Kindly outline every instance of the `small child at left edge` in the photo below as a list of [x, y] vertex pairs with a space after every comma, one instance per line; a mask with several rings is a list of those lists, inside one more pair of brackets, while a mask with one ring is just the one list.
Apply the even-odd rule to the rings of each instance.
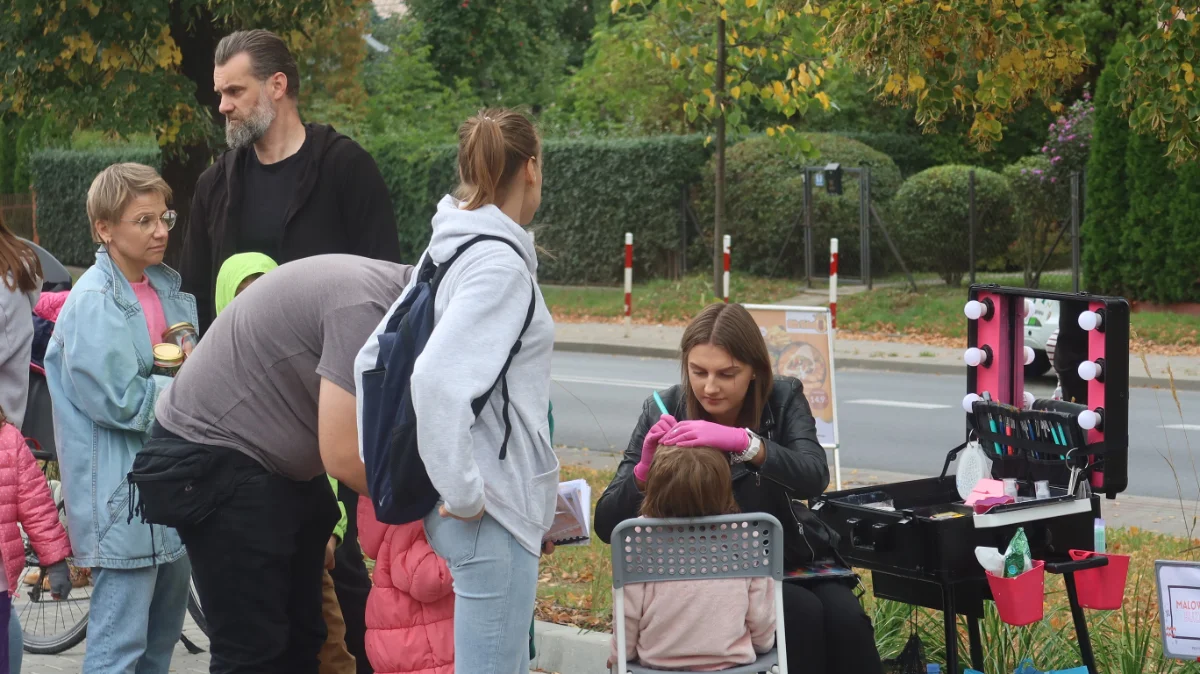
[[[21, 533], [22, 527], [31, 543], [41, 566], [47, 569], [51, 596], [55, 599], [66, 599], [72, 588], [70, 573], [66, 559], [72, 554], [68, 537], [60, 520], [46, 479], [37, 464], [21, 432], [9, 422], [0, 409], [0, 551], [4, 564], [4, 574], [0, 575], [0, 588], [11, 598], [19, 586], [20, 575], [25, 565], [25, 548]], [[19, 674], [22, 660], [22, 631], [15, 610], [0, 608], [0, 673]]]

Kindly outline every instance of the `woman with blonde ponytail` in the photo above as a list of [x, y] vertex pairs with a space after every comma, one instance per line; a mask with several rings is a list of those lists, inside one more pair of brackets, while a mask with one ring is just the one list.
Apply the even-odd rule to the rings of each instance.
[[[531, 122], [518, 112], [498, 109], [482, 111], [460, 126], [458, 155], [459, 189], [441, 200], [432, 223], [432, 239], [418, 266], [449, 264], [435, 292], [435, 328], [414, 366], [410, 386], [417, 423], [418, 452], [441, 502], [423, 518], [426, 534], [435, 552], [449, 564], [454, 586], [454, 667], [459, 673], [522, 674], [529, 670], [528, 627], [535, 600], [539, 553], [554, 516], [559, 464], [551, 447], [547, 415], [554, 325], [536, 282], [537, 258], [532, 238], [526, 230], [541, 202], [541, 141]], [[375, 367], [379, 341], [372, 335], [355, 363], [359, 388], [363, 371]]]

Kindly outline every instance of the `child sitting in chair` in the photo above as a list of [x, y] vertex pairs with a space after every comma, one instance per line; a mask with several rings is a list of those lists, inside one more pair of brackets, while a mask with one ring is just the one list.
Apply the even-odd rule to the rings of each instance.
[[[716, 671], [755, 662], [758, 654], [768, 652], [774, 645], [776, 625], [771, 578], [728, 578], [724, 579], [686, 580], [629, 584], [624, 587], [625, 653], [627, 661], [636, 661], [643, 667], [671, 670]], [[699, 518], [739, 512], [733, 493], [730, 467], [726, 454], [713, 449], [663, 445], [657, 450], [647, 478], [641, 516], [653, 518]], [[610, 670], [617, 659], [617, 641], [614, 635], [608, 666]]]

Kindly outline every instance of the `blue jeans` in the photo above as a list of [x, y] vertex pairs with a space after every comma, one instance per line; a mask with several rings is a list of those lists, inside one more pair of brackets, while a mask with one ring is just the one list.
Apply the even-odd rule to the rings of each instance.
[[23, 655], [23, 641], [22, 632], [15, 606], [12, 606], [10, 601], [10, 617], [8, 627], [8, 652], [7, 656], [9, 669], [9, 674], [20, 674]]
[[527, 622], [534, 609], [539, 558], [527, 550], [491, 516], [486, 514], [478, 521], [468, 522], [441, 517], [436, 508], [424, 518], [426, 533], [432, 547], [447, 562], [453, 578], [456, 598], [454, 612], [455, 650], [455, 671], [474, 674], [525, 674], [529, 669], [529, 633]]
[[186, 612], [191, 566], [186, 556], [172, 563], [137, 569], [98, 568], [94, 570], [94, 587], [92, 593], [83, 674], [168, 674], [175, 644], [179, 640]]

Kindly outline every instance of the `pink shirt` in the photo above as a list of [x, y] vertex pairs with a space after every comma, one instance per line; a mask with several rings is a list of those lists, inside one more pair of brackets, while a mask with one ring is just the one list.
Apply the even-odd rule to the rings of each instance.
[[146, 319], [151, 345], [163, 343], [163, 334], [167, 328], [166, 321], [161, 301], [157, 293], [144, 276], [142, 281], [131, 283], [132, 288], [141, 306]]
[[[660, 669], [686, 669], [690, 671], [716, 671], [755, 662], [758, 653], [768, 652], [774, 645], [776, 623], [773, 598], [773, 581], [769, 578], [735, 578], [728, 579], [671, 581], [627, 585], [623, 588], [625, 605], [626, 657], [645, 667]], [[610, 649], [615, 663], [617, 648], [615, 635]]]

